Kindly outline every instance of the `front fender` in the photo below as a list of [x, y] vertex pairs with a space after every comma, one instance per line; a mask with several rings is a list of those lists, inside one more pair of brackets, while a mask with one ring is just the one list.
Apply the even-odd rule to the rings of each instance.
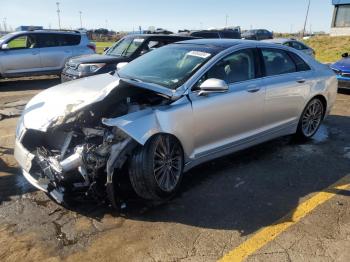
[[117, 127], [123, 131], [131, 137], [140, 144], [144, 145], [149, 138], [155, 134], [162, 132], [156, 113], [151, 109], [146, 109], [137, 112], [126, 115], [121, 117], [108, 119], [103, 119], [102, 122], [105, 125], [113, 127], [113, 126]]
[[160, 133], [165, 133], [173, 135], [180, 141], [184, 151], [186, 160], [190, 156], [193, 151], [194, 145], [193, 136], [194, 132], [193, 131], [192, 108], [190, 104], [184, 99], [182, 104], [180, 100], [177, 103], [157, 109], [149, 108], [122, 116], [117, 118], [103, 119], [102, 123], [107, 126], [116, 127], [120, 129], [140, 144], [143, 145], [154, 135]]

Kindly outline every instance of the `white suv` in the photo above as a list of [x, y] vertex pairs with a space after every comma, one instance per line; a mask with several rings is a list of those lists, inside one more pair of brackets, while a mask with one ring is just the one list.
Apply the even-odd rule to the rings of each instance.
[[13, 77], [54, 74], [60, 75], [66, 62], [72, 57], [85, 54], [91, 54], [95, 53], [95, 45], [91, 43], [85, 33], [77, 31], [60, 31], [38, 30], [32, 31], [21, 31], [8, 34], [0, 38], [0, 77]]

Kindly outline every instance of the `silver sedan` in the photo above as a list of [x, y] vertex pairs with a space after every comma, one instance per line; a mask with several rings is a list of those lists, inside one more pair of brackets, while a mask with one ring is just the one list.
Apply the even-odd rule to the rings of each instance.
[[117, 208], [120, 198], [120, 184], [128, 180], [137, 194], [144, 199], [165, 199], [173, 196], [180, 185], [184, 172], [199, 164], [278, 137], [294, 134], [301, 139], [311, 138], [316, 132], [334, 104], [338, 85], [336, 77], [332, 71], [309, 56], [288, 47], [254, 41], [202, 39], [180, 42], [157, 49], [133, 61], [114, 73], [95, 76], [62, 84], [44, 91], [32, 99], [26, 107], [17, 128], [15, 156], [23, 170], [24, 177], [36, 187], [46, 192], [59, 202], [64, 202], [70, 195], [81, 194], [112, 203]]

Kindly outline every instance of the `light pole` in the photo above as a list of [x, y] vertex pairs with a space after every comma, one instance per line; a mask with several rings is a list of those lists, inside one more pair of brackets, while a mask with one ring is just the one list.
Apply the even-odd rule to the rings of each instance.
[[6, 22], [7, 18], [5, 17], [3, 20], [3, 25], [5, 33], [7, 32], [7, 23]]
[[227, 27], [228, 23], [228, 15], [226, 15], [225, 28]]
[[83, 28], [82, 23], [82, 11], [79, 11], [80, 17], [80, 28], [82, 29]]
[[58, 21], [59, 29], [61, 29], [60, 13], [59, 5], [61, 4], [58, 2], [56, 2], [57, 7], [57, 11]]
[[307, 22], [308, 17], [309, 13], [310, 6], [311, 0], [309, 0], [306, 14], [304, 25], [303, 32], [302, 33], [302, 37], [306, 36], [305, 35], [305, 33]]

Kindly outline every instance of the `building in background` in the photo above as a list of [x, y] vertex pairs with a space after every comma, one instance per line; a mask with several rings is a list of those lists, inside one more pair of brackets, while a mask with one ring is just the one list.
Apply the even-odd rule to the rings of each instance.
[[350, 0], [332, 0], [332, 4], [334, 5], [334, 10], [331, 28], [330, 35], [333, 36], [349, 36], [350, 34]]

